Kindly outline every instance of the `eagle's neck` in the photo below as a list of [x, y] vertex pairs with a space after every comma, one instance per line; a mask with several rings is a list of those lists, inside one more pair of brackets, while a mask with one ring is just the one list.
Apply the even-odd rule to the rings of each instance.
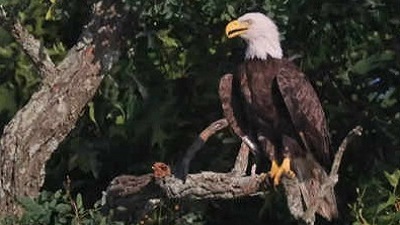
[[262, 36], [257, 38], [253, 38], [250, 40], [246, 40], [248, 46], [247, 46], [245, 58], [248, 59], [257, 59], [266, 60], [269, 56], [273, 58], [281, 59], [283, 54], [282, 55], [282, 50], [280, 44], [280, 42], [276, 40], [270, 40], [268, 37]]

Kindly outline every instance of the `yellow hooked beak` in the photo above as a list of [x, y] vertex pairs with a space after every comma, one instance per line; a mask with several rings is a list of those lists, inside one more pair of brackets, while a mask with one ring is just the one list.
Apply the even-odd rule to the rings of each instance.
[[237, 20], [234, 20], [227, 24], [227, 25], [225, 29], [227, 37], [230, 38], [231, 38], [235, 37], [244, 33], [248, 30], [249, 24], [244, 22], [241, 22]]

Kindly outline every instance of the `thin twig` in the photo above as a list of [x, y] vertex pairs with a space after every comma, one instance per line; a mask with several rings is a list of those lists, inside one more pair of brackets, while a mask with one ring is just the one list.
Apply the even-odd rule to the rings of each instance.
[[331, 177], [338, 174], [338, 170], [340, 166], [341, 160], [344, 152], [347, 147], [348, 143], [356, 136], [361, 136], [362, 134], [363, 128], [360, 126], [356, 126], [358, 127], [353, 128], [343, 140], [340, 146], [339, 147], [338, 151], [335, 155], [335, 158], [331, 168], [330, 177]]

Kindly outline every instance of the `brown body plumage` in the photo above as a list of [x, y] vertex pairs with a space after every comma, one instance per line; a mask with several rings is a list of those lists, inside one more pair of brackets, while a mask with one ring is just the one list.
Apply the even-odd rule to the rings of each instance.
[[[305, 149], [309, 148], [319, 161], [327, 162], [330, 154], [328, 130], [324, 112], [316, 93], [311, 85], [307, 80], [304, 74], [300, 72], [292, 63], [284, 59], [276, 59], [270, 58], [267, 60], [246, 60], [239, 68], [237, 76], [233, 81], [238, 83], [232, 85], [240, 87], [239, 93], [234, 94], [241, 98], [241, 107], [245, 110], [247, 122], [243, 126], [260, 136], [265, 138], [272, 142], [276, 147], [282, 148], [282, 142], [288, 142], [287, 145], [296, 143], [299, 146], [287, 153], [293, 156], [299, 156], [304, 157], [306, 153]], [[299, 136], [299, 132], [304, 132], [305, 144]]]

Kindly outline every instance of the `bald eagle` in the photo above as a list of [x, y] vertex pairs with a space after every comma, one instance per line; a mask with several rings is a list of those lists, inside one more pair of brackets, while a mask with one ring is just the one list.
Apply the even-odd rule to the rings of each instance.
[[[283, 58], [277, 27], [271, 19], [260, 13], [248, 13], [231, 22], [226, 27], [226, 34], [228, 38], [241, 37], [247, 44], [244, 61], [239, 67], [235, 75], [226, 75], [221, 79], [219, 92], [222, 103], [224, 114], [236, 134], [242, 138], [253, 150], [260, 149], [264, 151], [271, 161], [271, 167], [269, 173], [274, 185], [278, 185], [282, 176], [292, 178], [296, 176], [300, 182], [304, 201], [308, 208], [315, 203], [321, 185], [328, 176], [320, 163], [329, 161], [330, 155], [330, 141], [328, 132], [327, 123], [323, 109], [316, 93], [304, 74], [290, 61]], [[334, 192], [332, 189], [329, 194], [325, 196], [317, 212], [324, 217], [329, 220], [337, 216], [337, 207]]]

